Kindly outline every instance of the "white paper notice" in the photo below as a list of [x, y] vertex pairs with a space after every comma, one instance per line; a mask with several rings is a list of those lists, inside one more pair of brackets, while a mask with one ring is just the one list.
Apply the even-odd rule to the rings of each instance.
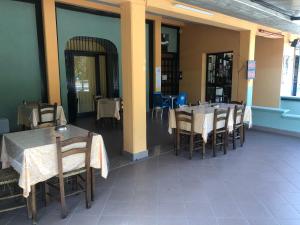
[[161, 90], [161, 67], [156, 67], [156, 73], [155, 86], [155, 90], [156, 92], [160, 92]]

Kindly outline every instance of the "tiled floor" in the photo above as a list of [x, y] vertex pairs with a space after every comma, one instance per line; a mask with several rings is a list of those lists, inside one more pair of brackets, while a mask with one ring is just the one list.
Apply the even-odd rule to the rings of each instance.
[[[238, 148], [237, 151], [231, 150], [224, 156], [221, 151], [216, 158], [212, 158], [209, 151], [205, 160], [200, 160], [200, 153], [195, 153], [192, 160], [187, 160], [187, 154], [184, 153], [177, 157], [170, 152], [111, 171], [108, 179], [97, 178], [97, 186], [96, 199], [90, 210], [84, 209], [84, 196], [75, 196], [68, 199], [69, 215], [66, 219], [61, 219], [59, 203], [54, 201], [48, 208], [43, 207], [39, 208], [39, 225], [46, 225], [174, 225], [300, 225], [300, 139], [250, 130], [247, 134], [247, 142], [243, 148]], [[21, 210], [16, 214], [0, 214], [0, 224], [18, 225], [31, 223], [26, 217], [25, 210]]]

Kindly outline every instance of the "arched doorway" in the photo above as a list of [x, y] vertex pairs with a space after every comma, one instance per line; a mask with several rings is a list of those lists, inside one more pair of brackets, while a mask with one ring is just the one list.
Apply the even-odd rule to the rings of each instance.
[[119, 75], [118, 54], [116, 46], [109, 40], [99, 38], [82, 36], [78, 36], [70, 39], [67, 43], [65, 49], [66, 70], [68, 94], [68, 102], [69, 122], [75, 122], [78, 115], [84, 115], [94, 113], [95, 111], [94, 97], [99, 96], [111, 98], [115, 97], [119, 97]]

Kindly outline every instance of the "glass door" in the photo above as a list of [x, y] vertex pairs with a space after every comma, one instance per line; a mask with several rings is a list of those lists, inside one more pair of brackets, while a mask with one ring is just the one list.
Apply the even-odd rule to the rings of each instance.
[[232, 79], [232, 72], [233, 52], [226, 52], [224, 53], [216, 53], [207, 55], [207, 61], [206, 84], [206, 101], [211, 102], [227, 102], [231, 101]]
[[77, 111], [79, 114], [84, 113], [94, 112], [95, 110], [94, 97], [96, 94], [96, 64], [95, 57], [91, 56], [74, 56], [74, 64], [75, 84], [77, 100]]

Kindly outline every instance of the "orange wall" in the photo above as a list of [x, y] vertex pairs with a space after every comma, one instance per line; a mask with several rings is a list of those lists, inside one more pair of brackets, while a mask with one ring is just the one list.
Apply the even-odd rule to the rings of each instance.
[[233, 72], [233, 78], [232, 99], [235, 100], [237, 95], [238, 87], [237, 89], [238, 65], [239, 41], [240, 39], [239, 32], [205, 25], [195, 24], [184, 24], [180, 38], [180, 65], [183, 76], [183, 78], [180, 82], [180, 91], [184, 91], [188, 93], [188, 102], [195, 102], [200, 99], [204, 102], [205, 98], [205, 92], [206, 60], [206, 53], [212, 53], [232, 51], [234, 52]]
[[256, 79], [254, 80], [253, 105], [271, 107], [279, 107], [280, 103], [280, 87], [281, 83], [282, 63], [283, 56], [284, 40], [283, 38], [277, 39], [273, 39], [256, 36], [256, 47], [255, 58], [257, 66]]

